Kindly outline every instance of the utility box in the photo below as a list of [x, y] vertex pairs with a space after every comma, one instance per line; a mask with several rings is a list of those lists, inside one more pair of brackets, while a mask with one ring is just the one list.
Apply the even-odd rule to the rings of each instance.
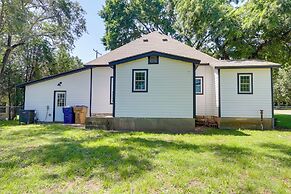
[[73, 107], [65, 107], [63, 108], [64, 118], [64, 123], [67, 124], [71, 124], [75, 123], [75, 121]]
[[73, 107], [73, 108], [75, 115], [75, 123], [78, 124], [85, 124], [86, 116], [87, 115], [88, 107], [86, 106], [77, 106]]
[[20, 110], [19, 115], [19, 123], [21, 123], [30, 124], [35, 123], [35, 110]]

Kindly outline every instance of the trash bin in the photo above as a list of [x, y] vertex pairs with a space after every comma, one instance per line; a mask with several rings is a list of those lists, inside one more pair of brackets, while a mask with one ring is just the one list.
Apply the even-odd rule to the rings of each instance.
[[72, 109], [74, 109], [75, 117], [75, 123], [78, 124], [85, 124], [86, 117], [88, 109], [88, 107], [86, 106], [76, 106]]
[[19, 113], [19, 123], [31, 124], [35, 122], [35, 110], [20, 110]]
[[73, 107], [65, 107], [63, 108], [64, 118], [64, 123], [67, 124], [73, 124], [75, 120], [74, 118], [74, 114]]

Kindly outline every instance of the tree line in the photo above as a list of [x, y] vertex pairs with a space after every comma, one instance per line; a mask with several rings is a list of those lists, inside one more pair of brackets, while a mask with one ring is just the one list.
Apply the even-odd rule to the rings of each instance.
[[71, 55], [70, 53], [74, 46], [75, 40], [80, 37], [86, 30], [86, 22], [84, 18], [85, 11], [77, 2], [69, 0], [1, 0], [0, 3], [0, 91], [0, 105], [19, 105], [23, 102], [22, 95], [16, 92], [15, 85], [21, 83], [38, 79], [50, 75], [70, 70], [82, 66], [80, 59]]
[[282, 65], [280, 69], [274, 71], [274, 75], [275, 104], [291, 105], [291, 0], [117, 0], [107, 0], [103, 8], [99, 14], [105, 20], [106, 33], [102, 40], [106, 49], [111, 50], [123, 45], [143, 35], [156, 30], [171, 36], [212, 56], [221, 59], [259, 59], [278, 63]]

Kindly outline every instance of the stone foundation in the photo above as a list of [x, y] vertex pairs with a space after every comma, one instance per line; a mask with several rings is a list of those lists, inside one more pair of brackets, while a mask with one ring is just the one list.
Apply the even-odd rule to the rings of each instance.
[[86, 129], [97, 129], [112, 130], [133, 131], [137, 131], [158, 132], [171, 132], [176, 133], [195, 132], [195, 118], [103, 118], [91, 117], [86, 119]]
[[[237, 128], [246, 129], [262, 129], [261, 120], [260, 118], [236, 118], [232, 117], [230, 118], [219, 118], [219, 128], [224, 129], [239, 129]], [[267, 118], [263, 119], [263, 128], [266, 129], [272, 129], [273, 127], [273, 119], [271, 118]]]

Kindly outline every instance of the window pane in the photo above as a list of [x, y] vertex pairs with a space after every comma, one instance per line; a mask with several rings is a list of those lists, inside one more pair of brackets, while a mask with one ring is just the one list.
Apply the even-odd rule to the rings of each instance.
[[152, 64], [158, 64], [158, 56], [150, 56], [149, 59], [149, 63]]
[[138, 90], [145, 90], [145, 81], [136, 81], [135, 84], [135, 89]]
[[134, 73], [134, 85], [133, 90], [136, 91], [147, 91], [147, 82], [146, 84], [147, 78], [147, 71], [145, 70], [135, 70]]
[[200, 94], [198, 93], [202, 93], [202, 79], [198, 78], [198, 80], [196, 77], [195, 82], [196, 93]]
[[145, 72], [136, 72], [135, 75], [135, 80], [145, 80]]
[[240, 92], [246, 93], [250, 93], [252, 89], [251, 88], [251, 75], [241, 75], [239, 76], [240, 82], [239, 82], [240, 84], [239, 89], [240, 87]]

